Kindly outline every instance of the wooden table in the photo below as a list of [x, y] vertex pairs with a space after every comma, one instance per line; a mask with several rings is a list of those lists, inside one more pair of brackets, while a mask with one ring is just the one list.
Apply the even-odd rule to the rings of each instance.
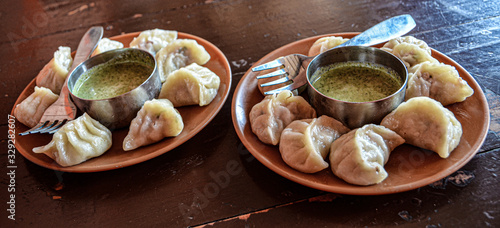
[[[57, 227], [84, 226], [112, 227], [116, 226], [175, 227], [369, 227], [373, 226], [394, 227], [494, 227], [500, 225], [499, 163], [500, 155], [500, 40], [500, 4], [496, 1], [446, 1], [380, 0], [327, 1], [279, 0], [269, 1], [241, 0], [131, 1], [127, 0], [61, 1], [10, 1], [1, 8], [0, 64], [2, 100], [0, 168], [2, 172], [0, 194], [0, 227]], [[474, 158], [459, 171], [469, 177], [470, 182], [458, 186], [451, 181], [458, 173], [433, 184], [403, 193], [375, 196], [354, 196], [323, 192], [300, 185], [276, 174], [256, 160], [243, 145], [233, 127], [231, 119], [231, 105], [232, 93], [244, 73], [259, 59], [276, 48], [300, 39], [322, 34], [341, 32], [360, 32], [385, 19], [400, 14], [412, 14], [418, 25], [410, 34], [425, 41], [432, 47], [449, 56], [469, 71], [482, 87], [490, 108], [491, 122], [486, 140]], [[197, 135], [172, 151], [148, 161], [125, 168], [95, 173], [66, 173], [43, 168], [22, 157], [19, 153], [15, 154], [15, 169], [8, 168], [8, 115], [20, 93], [51, 58], [58, 46], [65, 45], [75, 50], [81, 36], [89, 27], [99, 25], [105, 28], [104, 37], [155, 28], [175, 30], [199, 36], [213, 43], [223, 51], [231, 64], [233, 81], [230, 95], [219, 114]], [[228, 164], [233, 164], [235, 169], [227, 183], [217, 185], [209, 196], [200, 192], [217, 182], [212, 176], [225, 171]], [[15, 222], [7, 217], [12, 214], [6, 210], [15, 205]], [[15, 196], [14, 203], [9, 203], [11, 194]], [[8, 175], [14, 169], [15, 175]]]

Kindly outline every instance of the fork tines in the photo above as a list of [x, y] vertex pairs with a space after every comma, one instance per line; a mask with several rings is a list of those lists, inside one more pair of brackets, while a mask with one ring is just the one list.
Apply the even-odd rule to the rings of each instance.
[[263, 87], [272, 86], [284, 83], [290, 81], [290, 79], [286, 76], [273, 81], [261, 84], [260, 86]]
[[269, 62], [262, 64], [253, 68], [252, 67], [252, 71], [259, 71], [266, 70], [283, 66], [284, 62], [283, 57], [281, 57]]
[[[284, 83], [290, 80], [286, 75], [287, 75], [287, 71], [283, 68], [278, 70], [277, 70], [267, 74], [257, 76], [256, 78], [258, 79], [262, 79], [274, 77], [284, 75], [284, 77], [282, 77], [276, 80], [270, 82], [264, 83], [259, 86], [263, 87], [272, 86]], [[256, 67], [252, 68], [252, 71], [261, 71], [279, 67], [284, 66], [284, 62], [285, 60], [283, 56], [272, 61], [260, 65]]]
[[281, 70], [274, 71], [270, 73], [264, 75], [260, 75], [255, 78], [260, 79], [261, 79], [273, 77], [286, 74], [287, 73], [285, 69], [279, 69]]
[[69, 120], [65, 119], [61, 121], [57, 120], [56, 120], [53, 122], [47, 121], [38, 123], [37, 125], [30, 129], [24, 132], [18, 134], [21, 135], [25, 135], [37, 133], [47, 133], [52, 134], [56, 132], [62, 126]]

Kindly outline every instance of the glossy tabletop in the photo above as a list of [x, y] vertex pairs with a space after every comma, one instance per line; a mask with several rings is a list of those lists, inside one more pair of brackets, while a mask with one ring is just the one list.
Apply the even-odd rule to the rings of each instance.
[[[0, 12], [2, 22], [0, 42], [1, 108], [0, 135], [0, 203], [0, 227], [230, 227], [500, 227], [500, 180], [500, 55], [500, 5], [498, 1], [441, 1], [383, 0], [323, 1], [279, 0], [269, 1], [247, 0], [124, 1], [113, 0], [77, 1], [19, 1], [9, 0], [3, 2]], [[360, 32], [387, 18], [402, 14], [410, 14], [418, 24], [409, 34], [427, 42], [430, 47], [451, 59], [469, 73], [485, 97], [489, 113], [489, 127], [485, 132], [486, 137], [473, 156], [455, 172], [429, 184], [392, 193], [376, 194], [344, 194], [320, 190], [296, 181], [268, 166], [260, 155], [255, 157], [233, 124], [233, 97], [247, 95], [237, 88], [251, 66], [270, 53], [288, 44], [324, 34]], [[227, 99], [214, 117], [195, 135], [164, 153], [116, 169], [79, 173], [50, 169], [32, 162], [15, 149], [13, 140], [23, 138], [11, 130], [22, 125], [9, 115], [17, 99], [60, 46], [68, 46], [75, 50], [82, 35], [90, 26], [104, 26], [104, 37], [111, 37], [157, 28], [174, 30], [202, 38], [219, 49], [227, 59], [231, 73]], [[34, 136], [32, 144], [41, 143]], [[479, 105], [471, 100], [468, 104]]]

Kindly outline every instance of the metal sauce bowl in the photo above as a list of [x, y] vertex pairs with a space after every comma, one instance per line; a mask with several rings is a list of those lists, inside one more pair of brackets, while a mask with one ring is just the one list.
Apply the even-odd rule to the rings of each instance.
[[[71, 97], [76, 105], [81, 111], [86, 112], [92, 117], [110, 129], [118, 129], [128, 126], [133, 118], [136, 117], [137, 113], [146, 101], [157, 97], [161, 88], [161, 80], [158, 73], [156, 60], [149, 52], [138, 49], [130, 48], [118, 49], [105, 52], [88, 59], [75, 68], [73, 72], [68, 77], [68, 87]], [[76, 82], [82, 74], [97, 65], [113, 60], [117, 60], [122, 61], [140, 61], [153, 67], [153, 71], [145, 81], [141, 85], [130, 91], [120, 95], [111, 98], [91, 100], [92, 99], [84, 99], [77, 96], [72, 92]]]
[[[306, 74], [308, 83], [307, 90], [311, 105], [316, 109], [318, 115], [328, 115], [338, 120], [351, 129], [357, 128], [369, 123], [379, 124], [383, 117], [384, 117], [399, 105], [404, 99], [408, 78], [408, 72], [406, 67], [400, 59], [388, 52], [373, 47], [355, 46], [346, 46], [329, 50], [315, 57], [308, 66]], [[350, 102], [334, 99], [324, 95], [312, 86], [313, 78], [311, 78], [318, 68], [341, 62], [363, 62], [379, 64], [395, 71], [400, 77], [403, 83], [400, 89], [391, 95], [381, 99], [367, 102]]]

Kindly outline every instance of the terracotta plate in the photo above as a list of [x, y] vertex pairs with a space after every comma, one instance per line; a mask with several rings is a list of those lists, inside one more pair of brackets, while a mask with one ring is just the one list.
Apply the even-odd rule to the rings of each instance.
[[[129, 129], [124, 129], [113, 131], [113, 144], [111, 148], [101, 156], [71, 167], [64, 167], [60, 166], [44, 154], [36, 154], [31, 151], [33, 147], [45, 145], [51, 140], [52, 135], [44, 134], [36, 134], [16, 137], [15, 146], [22, 155], [29, 160], [39, 165], [50, 169], [68, 172], [95, 172], [115, 169], [132, 165], [151, 159], [175, 148], [190, 139], [203, 129], [215, 116], [219, 112], [227, 98], [231, 87], [231, 71], [229, 63], [226, 57], [218, 48], [208, 41], [196, 36], [179, 32], [178, 38], [194, 39], [208, 51], [211, 56], [210, 61], [204, 65], [218, 75], [221, 79], [218, 94], [210, 104], [203, 107], [195, 106], [181, 107], [177, 109], [181, 114], [185, 127], [179, 136], [165, 139], [157, 143], [126, 152], [122, 151], [122, 142]], [[140, 32], [136, 32], [112, 37], [109, 39], [120, 41], [127, 47], [134, 37], [138, 36]], [[34, 91], [35, 78], [25, 89], [18, 98], [14, 107], [28, 96]], [[16, 132], [23, 132], [29, 128], [20, 123], [16, 125]]]
[[[376, 195], [396, 193], [415, 189], [437, 181], [453, 173], [467, 163], [480, 148], [486, 136], [489, 125], [489, 110], [485, 96], [477, 82], [467, 71], [454, 61], [441, 53], [433, 50], [432, 55], [441, 62], [455, 66], [461, 76], [474, 89], [474, 94], [463, 102], [447, 106], [455, 115], [462, 125], [463, 129], [463, 135], [460, 143], [447, 159], [442, 159], [435, 153], [405, 144], [395, 149], [391, 154], [388, 163], [384, 166], [389, 174], [388, 178], [379, 184], [370, 186], [358, 186], [347, 183], [335, 176], [329, 168], [314, 174], [308, 174], [297, 171], [288, 166], [282, 159], [277, 146], [264, 145], [252, 132], [249, 124], [248, 115], [253, 105], [261, 101], [264, 97], [259, 91], [257, 87], [256, 73], [249, 70], [243, 77], [236, 88], [232, 103], [232, 117], [236, 132], [248, 150], [263, 164], [275, 172], [297, 183], [317, 189], [336, 193], [356, 195]], [[313, 43], [320, 37], [334, 35], [350, 38], [358, 33], [339, 33], [313, 37], [297, 41], [284, 46], [268, 54], [253, 65], [255, 66], [270, 61], [278, 57], [294, 53], [306, 54]]]

